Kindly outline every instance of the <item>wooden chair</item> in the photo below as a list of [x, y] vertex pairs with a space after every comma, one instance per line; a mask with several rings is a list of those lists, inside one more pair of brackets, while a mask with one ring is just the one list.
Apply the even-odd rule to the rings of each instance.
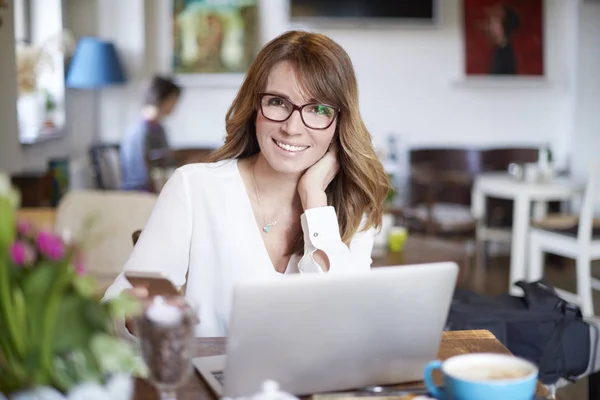
[[92, 171], [97, 188], [103, 190], [113, 190], [118, 189], [121, 183], [120, 145], [115, 143], [107, 143], [103, 144], [97, 144], [90, 147], [89, 154]]
[[201, 163], [206, 162], [208, 156], [216, 149], [211, 147], [201, 147], [199, 148], [184, 148], [173, 150], [174, 155], [176, 158], [179, 166], [180, 166], [192, 163]]
[[411, 232], [421, 233], [426, 235], [464, 243], [466, 250], [465, 268], [469, 268], [474, 250], [474, 244], [476, 221], [473, 217], [470, 210], [470, 194], [473, 177], [479, 170], [479, 155], [477, 150], [468, 148], [436, 149], [425, 148], [411, 150], [409, 154], [410, 164], [409, 187], [409, 205], [402, 210], [400, 217]]
[[131, 252], [131, 245], [127, 243], [132, 231], [144, 226], [148, 219], [157, 200], [157, 195], [143, 192], [134, 192], [91, 190], [69, 191], [62, 199], [56, 211], [55, 231], [61, 234], [67, 233], [73, 238], [84, 240], [86, 248], [85, 257], [85, 264], [87, 269], [101, 284], [113, 282], [116, 277], [121, 271]]
[[469, 209], [472, 179], [479, 169], [479, 158], [477, 150], [467, 148], [437, 149], [424, 148], [411, 150], [409, 154], [410, 171], [409, 182], [409, 205], [404, 212], [410, 230], [433, 236], [452, 237], [474, 236], [474, 220]]

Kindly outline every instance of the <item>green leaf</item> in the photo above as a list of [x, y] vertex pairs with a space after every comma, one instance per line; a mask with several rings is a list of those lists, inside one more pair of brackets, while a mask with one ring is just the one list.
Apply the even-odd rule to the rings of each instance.
[[15, 287], [13, 291], [13, 298], [14, 304], [13, 309], [16, 329], [20, 334], [24, 343], [29, 343], [28, 339], [29, 333], [27, 317], [27, 311], [25, 299], [23, 293], [19, 287]]
[[23, 286], [23, 292], [28, 301], [38, 301], [41, 299], [46, 299], [49, 292], [52, 287], [58, 273], [58, 269], [57, 266], [46, 261], [41, 261], [31, 272], [25, 279]]
[[6, 260], [8, 260], [8, 248], [0, 243], [0, 322], [3, 332], [8, 338], [7, 342], [11, 352], [20, 359], [24, 358], [26, 351], [26, 344], [20, 335], [15, 318], [13, 292], [10, 287], [12, 287], [8, 270], [9, 266]]
[[61, 299], [57, 315], [57, 319], [61, 322], [56, 326], [53, 337], [53, 347], [57, 353], [65, 353], [74, 348], [83, 348], [87, 347], [93, 332], [93, 328], [88, 323], [85, 311], [85, 304], [82, 298], [74, 294], [70, 294]]
[[148, 371], [146, 366], [142, 359], [138, 357], [136, 352], [132, 346], [127, 342], [107, 334], [98, 334], [93, 337], [90, 346], [90, 350], [94, 355], [103, 374], [107, 374], [126, 373], [144, 377], [148, 375]]
[[65, 354], [55, 357], [53, 365], [55, 380], [55, 385], [65, 392], [77, 384], [83, 382], [100, 382], [103, 376], [91, 351], [87, 349], [74, 349]]
[[[0, 393], [11, 393], [5, 387], [10, 387], [17, 389], [26, 386], [30, 380], [28, 372], [23, 364], [20, 360], [17, 360], [15, 356], [10, 356], [5, 353], [0, 355]], [[2, 381], [7, 378], [6, 382]], [[5, 356], [5, 360], [1, 359]]]
[[53, 369], [54, 348], [53, 346], [55, 329], [58, 321], [58, 311], [60, 306], [60, 302], [63, 297], [64, 292], [70, 281], [69, 270], [70, 264], [66, 261], [57, 266], [57, 274], [48, 295], [47, 306], [43, 318], [41, 328], [42, 333], [39, 357], [50, 380], [53, 376]]
[[107, 301], [109, 307], [109, 311], [111, 319], [120, 319], [129, 317], [134, 316], [138, 314], [142, 311], [142, 303], [136, 298], [122, 291], [119, 295]]
[[84, 312], [86, 321], [89, 327], [95, 332], [109, 332], [110, 326], [110, 320], [107, 308], [105, 304], [94, 301], [92, 299], [88, 299], [84, 304]]
[[15, 375], [14, 370], [12, 366], [0, 366], [0, 393], [4, 394], [9, 395], [24, 386], [24, 382], [23, 382]]
[[53, 377], [54, 385], [60, 390], [66, 393], [69, 389], [77, 384], [77, 382], [74, 376], [70, 371], [68, 365], [63, 358], [59, 357], [55, 357], [53, 367], [54, 372]]
[[75, 277], [73, 282], [75, 290], [83, 297], [90, 297], [94, 295], [96, 288], [96, 282], [95, 278], [91, 275], [87, 275], [85, 276]]
[[4, 247], [7, 248], [9, 244], [13, 242], [15, 238], [16, 232], [15, 215], [13, 205], [13, 199], [5, 196], [0, 196], [0, 247]]
[[31, 331], [36, 333], [31, 339], [31, 344], [38, 350], [41, 348], [43, 337], [46, 333], [42, 327], [44, 316], [47, 310], [50, 291], [56, 279], [58, 271], [56, 266], [47, 262], [41, 262], [37, 267], [30, 272], [23, 282], [23, 294], [29, 306], [28, 320]]

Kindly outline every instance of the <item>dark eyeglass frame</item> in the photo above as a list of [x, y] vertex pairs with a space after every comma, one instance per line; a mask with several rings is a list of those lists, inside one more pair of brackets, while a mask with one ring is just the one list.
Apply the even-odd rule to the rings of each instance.
[[[341, 112], [339, 108], [335, 106], [327, 104], [313, 102], [309, 103], [299, 106], [295, 104], [281, 95], [273, 93], [261, 92], [259, 95], [259, 105], [262, 115], [267, 119], [274, 122], [284, 122], [290, 118], [294, 111], [298, 110], [302, 121], [305, 126], [310, 129], [317, 130], [324, 130], [329, 128], [337, 118]], [[321, 128], [314, 128], [310, 126], [305, 122], [302, 111], [306, 106], [320, 105], [332, 108], [335, 113], [329, 124], [325, 127]], [[285, 119], [279, 120], [268, 118], [264, 113], [262, 101], [265, 96], [273, 96], [279, 98], [284, 101], [288, 103], [293, 107], [290, 113]]]

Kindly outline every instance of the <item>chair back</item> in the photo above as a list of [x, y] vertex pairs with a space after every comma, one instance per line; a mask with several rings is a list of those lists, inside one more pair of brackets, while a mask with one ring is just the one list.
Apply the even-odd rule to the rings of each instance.
[[596, 200], [598, 189], [598, 180], [600, 177], [600, 162], [594, 162], [592, 166], [590, 167], [584, 192], [582, 204], [579, 217], [578, 240], [581, 243], [588, 243], [592, 241], [594, 222], [594, 216], [596, 205]]
[[73, 238], [84, 241], [86, 246], [85, 259], [86, 269], [103, 283], [111, 283], [121, 271], [132, 250], [131, 239], [131, 232], [144, 227], [156, 202], [157, 195], [152, 193], [127, 191], [82, 190], [68, 192], [58, 205], [55, 226], [55, 230], [60, 234], [69, 233]]
[[89, 151], [90, 161], [95, 182], [98, 189], [107, 190], [115, 190], [119, 188], [122, 180], [121, 177], [120, 144], [98, 144], [92, 146]]
[[[469, 148], [414, 148], [409, 151], [410, 175], [410, 204], [414, 205], [431, 202], [470, 205], [471, 199], [471, 183], [473, 179], [480, 171], [480, 158], [478, 150]], [[435, 190], [435, 195], [431, 194]]]
[[506, 172], [510, 163], [530, 163], [537, 162], [538, 158], [538, 148], [530, 147], [507, 147], [505, 148], [498, 148], [486, 149], [481, 151], [481, 156], [482, 170], [486, 172], [493, 171]]

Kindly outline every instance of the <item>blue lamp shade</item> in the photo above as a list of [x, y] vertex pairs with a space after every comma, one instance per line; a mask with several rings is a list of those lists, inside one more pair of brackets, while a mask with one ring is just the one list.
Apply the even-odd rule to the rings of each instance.
[[66, 85], [70, 88], [93, 89], [115, 84], [121, 84], [126, 82], [126, 78], [124, 72], [113, 43], [92, 37], [85, 37], [79, 40], [75, 53], [71, 61], [66, 81]]

